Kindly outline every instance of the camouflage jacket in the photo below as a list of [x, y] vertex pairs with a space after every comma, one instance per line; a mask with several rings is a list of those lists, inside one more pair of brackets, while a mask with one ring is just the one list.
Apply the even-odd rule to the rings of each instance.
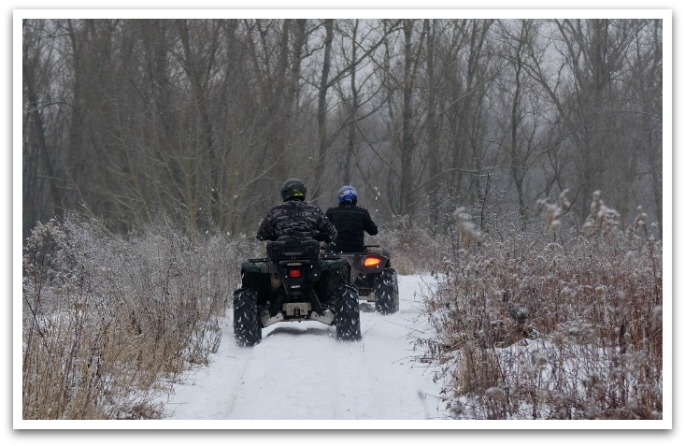
[[257, 239], [262, 240], [277, 240], [279, 237], [291, 235], [307, 238], [313, 238], [320, 241], [329, 242], [335, 241], [338, 232], [331, 222], [327, 219], [319, 208], [309, 203], [298, 200], [290, 200], [272, 208], [261, 223], [257, 233]]

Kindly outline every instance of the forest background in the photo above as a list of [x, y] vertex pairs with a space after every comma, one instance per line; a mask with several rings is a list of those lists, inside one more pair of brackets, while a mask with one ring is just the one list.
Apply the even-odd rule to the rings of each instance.
[[166, 220], [193, 233], [252, 234], [267, 209], [279, 200], [277, 192], [283, 180], [296, 175], [309, 184], [309, 198], [323, 208], [334, 204], [337, 187], [351, 183], [385, 229], [422, 228], [439, 235], [454, 226], [454, 210], [464, 205], [484, 232], [504, 232], [512, 225], [524, 230], [540, 202], [564, 194], [569, 223], [580, 227], [587, 216], [596, 190], [627, 222], [643, 211], [654, 217], [656, 238], [663, 232], [662, 27], [659, 19], [227, 19], [110, 19], [25, 20], [22, 27], [24, 96], [23, 124], [23, 236], [37, 223], [73, 210], [99, 218], [118, 233]]

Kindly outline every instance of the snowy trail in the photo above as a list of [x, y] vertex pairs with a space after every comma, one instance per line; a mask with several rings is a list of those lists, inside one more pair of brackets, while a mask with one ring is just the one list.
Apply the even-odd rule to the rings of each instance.
[[210, 365], [184, 375], [182, 383], [178, 384], [166, 404], [167, 420], [423, 420], [439, 418], [438, 399], [439, 386], [433, 382], [431, 369], [415, 359], [422, 353], [412, 349], [415, 338], [427, 336], [428, 325], [421, 315], [422, 295], [433, 282], [428, 276], [399, 276], [400, 312], [382, 317], [370, 305], [362, 302], [361, 323], [363, 338], [360, 342], [342, 343], [335, 341], [335, 329], [315, 322], [287, 323], [277, 324], [264, 330], [262, 342], [253, 348], [236, 347], [233, 337], [231, 315], [227, 318], [219, 351], [210, 357]]

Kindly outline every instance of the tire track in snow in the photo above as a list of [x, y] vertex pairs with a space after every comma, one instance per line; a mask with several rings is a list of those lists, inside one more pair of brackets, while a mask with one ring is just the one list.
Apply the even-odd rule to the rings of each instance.
[[362, 303], [361, 324], [363, 338], [360, 342], [342, 343], [335, 340], [335, 328], [311, 322], [277, 324], [263, 330], [263, 342], [252, 348], [236, 347], [233, 337], [231, 316], [227, 318], [219, 351], [211, 357], [209, 366], [194, 373], [185, 384], [178, 385], [170, 406], [177, 408], [167, 419], [258, 420], [379, 420], [432, 418], [437, 416], [437, 401], [429, 404], [421, 395], [437, 395], [438, 389], [426, 367], [414, 361], [414, 357], [421, 354], [412, 350], [416, 324], [424, 324], [420, 317], [422, 279], [416, 276], [400, 276], [400, 312], [382, 316]]

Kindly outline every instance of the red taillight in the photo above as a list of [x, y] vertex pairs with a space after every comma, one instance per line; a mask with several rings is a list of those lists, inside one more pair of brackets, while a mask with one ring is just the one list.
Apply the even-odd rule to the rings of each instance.
[[367, 256], [364, 260], [363, 263], [364, 267], [376, 267], [382, 263], [382, 259], [378, 257], [371, 256]]
[[292, 269], [288, 270], [288, 277], [291, 278], [300, 278], [302, 275], [302, 271], [299, 269]]

